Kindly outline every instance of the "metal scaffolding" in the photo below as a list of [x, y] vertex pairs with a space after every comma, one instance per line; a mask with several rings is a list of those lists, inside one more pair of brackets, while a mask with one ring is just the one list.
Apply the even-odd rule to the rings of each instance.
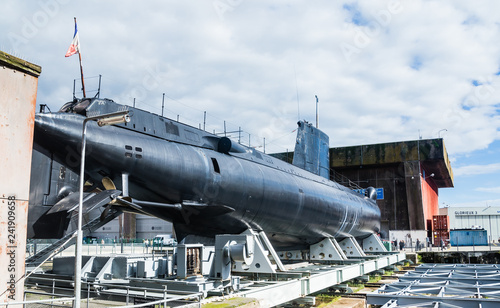
[[399, 278], [398, 282], [383, 286], [373, 293], [367, 295], [367, 304], [383, 305], [382, 308], [395, 307], [402, 307], [410, 305], [421, 307], [444, 307], [487, 308], [500, 306], [500, 270], [497, 265], [483, 264], [425, 264], [416, 268], [415, 272], [410, 272]]

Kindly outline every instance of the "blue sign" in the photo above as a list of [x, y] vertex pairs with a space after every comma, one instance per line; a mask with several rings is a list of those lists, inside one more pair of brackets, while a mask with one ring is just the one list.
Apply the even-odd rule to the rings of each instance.
[[377, 200], [383, 200], [384, 198], [384, 192], [383, 188], [376, 188], [377, 196]]

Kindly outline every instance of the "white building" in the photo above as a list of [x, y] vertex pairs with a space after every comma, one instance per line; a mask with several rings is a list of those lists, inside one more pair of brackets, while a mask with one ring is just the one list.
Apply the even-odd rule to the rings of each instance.
[[473, 229], [475, 228], [487, 230], [488, 238], [489, 242], [500, 243], [500, 206], [470, 207], [456, 207], [440, 208], [440, 214], [445, 214], [449, 216], [450, 220], [450, 229]]
[[[143, 239], [150, 239], [154, 238], [157, 234], [173, 234], [172, 223], [154, 217], [150, 217], [145, 215], [141, 215], [137, 214], [135, 217], [136, 233], [136, 239], [142, 240]], [[113, 220], [92, 233], [92, 236], [99, 238], [97, 239], [113, 240], [113, 239], [117, 240], [120, 238], [119, 227], [119, 219], [118, 217]]]

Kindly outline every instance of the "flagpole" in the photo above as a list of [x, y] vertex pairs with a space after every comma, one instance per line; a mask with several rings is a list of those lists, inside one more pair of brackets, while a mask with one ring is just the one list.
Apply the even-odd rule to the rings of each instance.
[[[79, 58], [80, 67], [81, 75], [82, 88], [83, 94], [83, 98], [86, 98], [86, 95], [84, 81], [84, 77], [82, 64], [82, 60], [80, 50], [78, 50]], [[77, 20], [76, 22], [76, 17], [74, 17], [75, 24], [76, 26]]]
[[86, 98], [86, 93], [85, 91], [84, 78], [82, 64], [81, 56], [80, 52], [78, 52], [79, 56], [80, 65], [81, 77], [82, 85], [83, 97]]

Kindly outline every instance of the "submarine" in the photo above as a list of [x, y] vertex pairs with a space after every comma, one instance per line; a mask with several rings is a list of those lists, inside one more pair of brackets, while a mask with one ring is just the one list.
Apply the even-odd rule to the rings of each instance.
[[[173, 223], [177, 241], [193, 239], [210, 242], [217, 234], [240, 234], [246, 230], [263, 231], [277, 250], [304, 249], [326, 238], [342, 239], [348, 237], [363, 239], [380, 231], [380, 211], [376, 203], [376, 194], [374, 188], [368, 188], [365, 196], [329, 179], [328, 152], [328, 136], [305, 121], [298, 121], [297, 140], [292, 164], [234, 141], [144, 110], [119, 104], [110, 99], [84, 98], [65, 103], [58, 112], [40, 112], [35, 115], [34, 149], [45, 159], [47, 163], [34, 162], [32, 172], [33, 210], [30, 202], [28, 234], [32, 238], [45, 238], [63, 235], [75, 210], [74, 203], [78, 194], [79, 157], [84, 120], [90, 116], [128, 109], [130, 122], [100, 127], [94, 120], [87, 123], [87, 148], [85, 160], [85, 195], [103, 196], [100, 203], [83, 208], [89, 209], [95, 206], [156, 217]], [[33, 180], [43, 168], [52, 168], [52, 178]], [[52, 184], [41, 184], [48, 181]]]

